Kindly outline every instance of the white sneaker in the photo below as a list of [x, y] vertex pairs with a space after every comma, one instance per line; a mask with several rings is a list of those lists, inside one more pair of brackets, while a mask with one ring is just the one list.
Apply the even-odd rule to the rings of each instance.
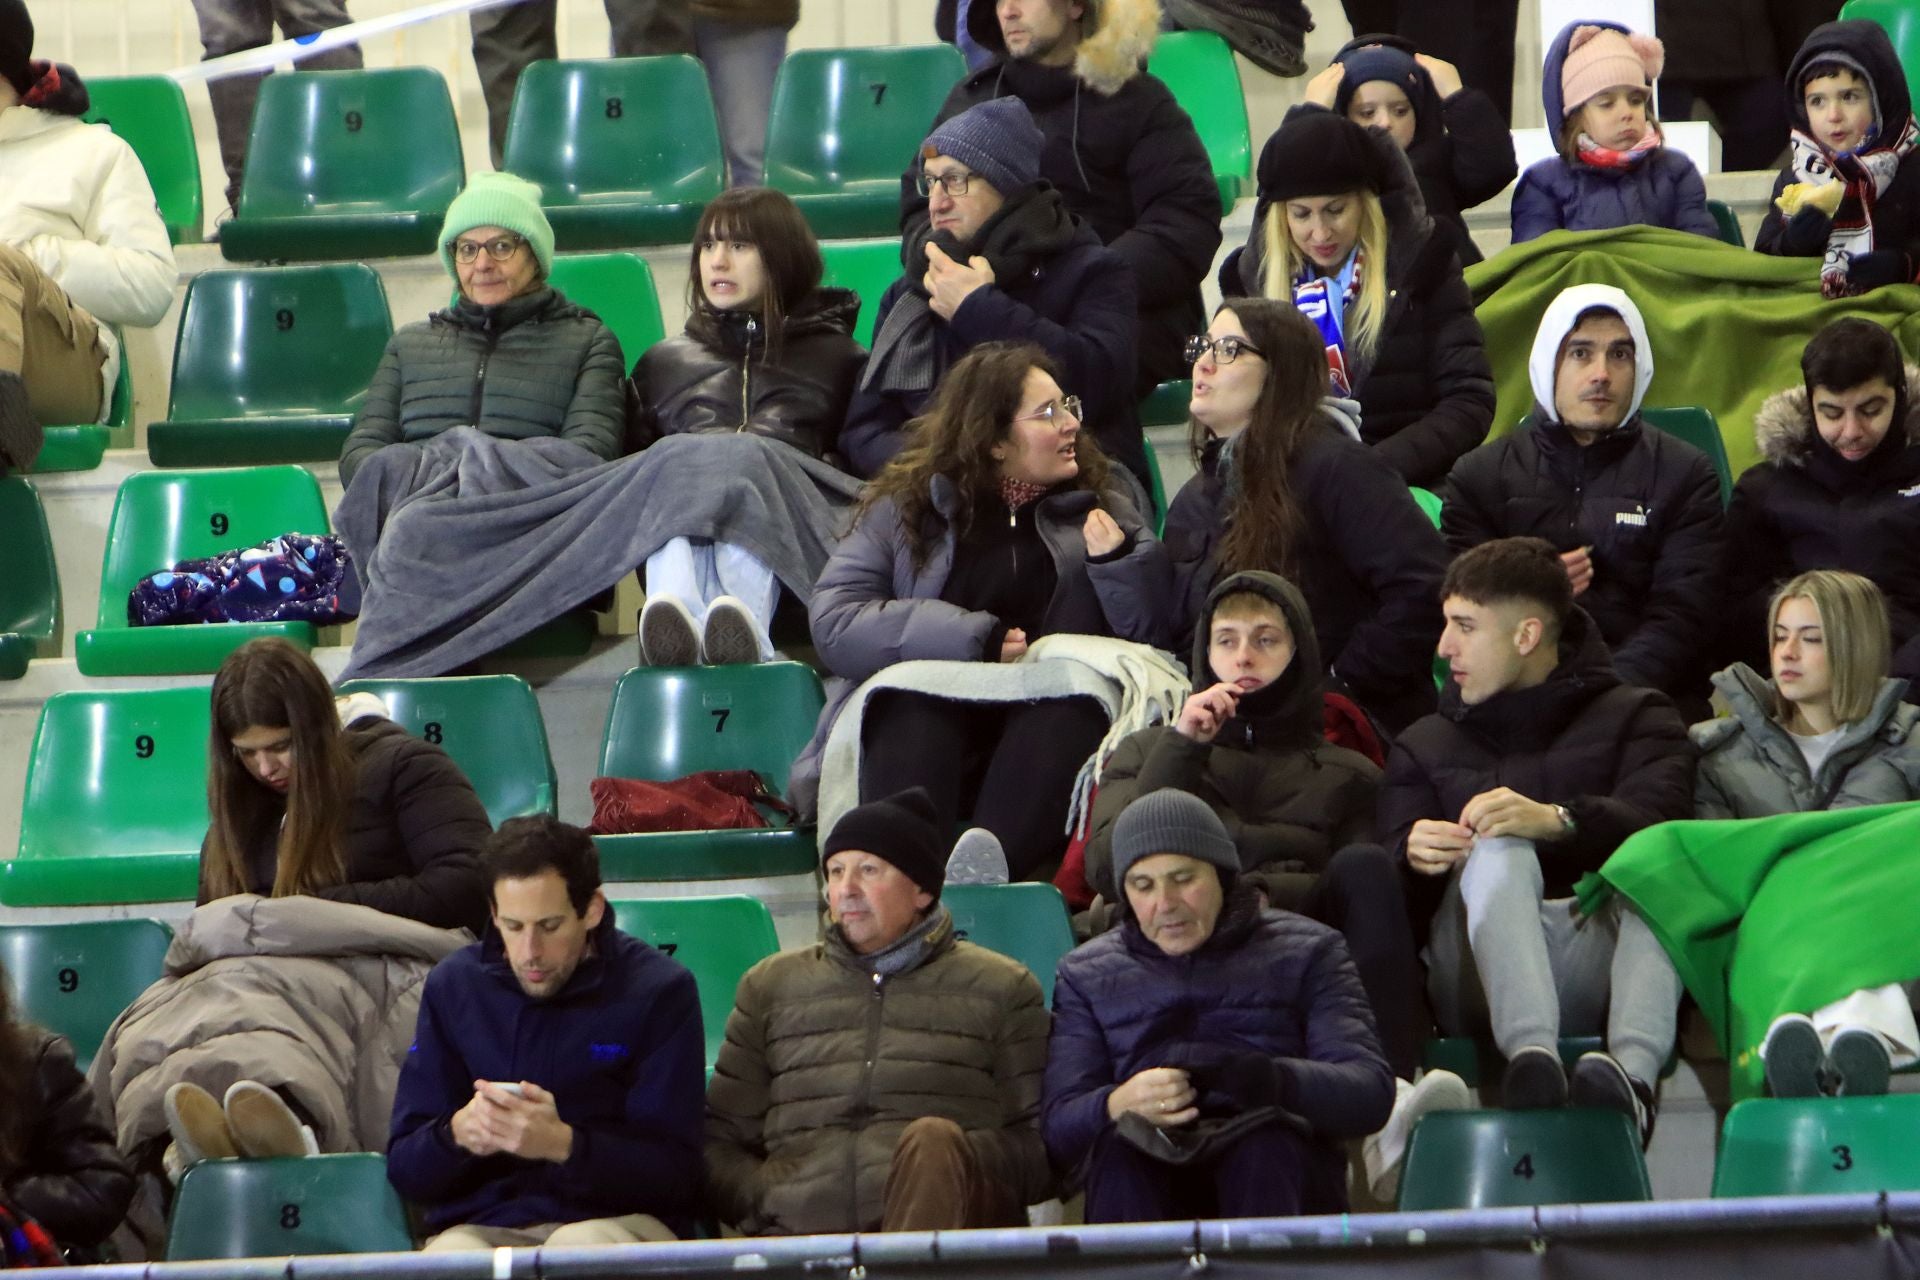
[[641, 666], [674, 667], [698, 665], [701, 659], [701, 634], [690, 611], [682, 601], [671, 595], [649, 595], [639, 618], [638, 633]]
[[759, 623], [747, 606], [735, 597], [721, 595], [710, 603], [703, 625], [702, 651], [705, 662], [713, 665], [752, 664], [763, 661], [771, 651], [771, 644]]
[[1417, 1083], [1396, 1079], [1396, 1098], [1392, 1112], [1381, 1130], [1362, 1141], [1362, 1161], [1368, 1187], [1375, 1200], [1386, 1205], [1394, 1204], [1411, 1134], [1418, 1121], [1429, 1112], [1470, 1109], [1472, 1103], [1468, 1087], [1459, 1075], [1446, 1070], [1428, 1070]]

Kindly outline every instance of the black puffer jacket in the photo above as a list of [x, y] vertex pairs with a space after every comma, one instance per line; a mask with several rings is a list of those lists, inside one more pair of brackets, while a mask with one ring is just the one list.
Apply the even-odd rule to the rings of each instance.
[[362, 460], [387, 443], [423, 441], [455, 426], [470, 425], [501, 439], [558, 437], [575, 442], [605, 460], [618, 456], [624, 424], [624, 361], [617, 338], [595, 315], [548, 287], [488, 308], [466, 300], [397, 331], [390, 340], [342, 452], [341, 483], [349, 485]]
[[[443, 750], [376, 716], [356, 719], [344, 732], [358, 769], [345, 834], [346, 882], [317, 896], [357, 904], [438, 927], [484, 931], [489, 913], [487, 882], [477, 855], [491, 832], [486, 812], [469, 781]], [[250, 893], [270, 894], [276, 862], [279, 821], [274, 820], [249, 844], [247, 862]], [[203, 850], [203, 869], [198, 903], [209, 901]]]
[[[1387, 277], [1389, 300], [1377, 347], [1368, 361], [1347, 352], [1354, 393], [1362, 408], [1361, 438], [1409, 484], [1431, 487], [1440, 483], [1457, 459], [1485, 440], [1495, 409], [1494, 385], [1483, 337], [1450, 235], [1438, 230], [1427, 214], [1408, 159], [1382, 129], [1367, 130], [1385, 161], [1388, 178], [1380, 198], [1388, 222]], [[1262, 296], [1263, 223], [1272, 202], [1263, 195], [1256, 207], [1250, 240], [1223, 262], [1218, 280], [1223, 297]], [[1272, 138], [1261, 156], [1260, 173], [1272, 175]], [[1292, 111], [1318, 111], [1324, 108], [1303, 104]]]
[[[1694, 755], [1682, 719], [1664, 693], [1622, 684], [1612, 669], [1604, 641], [1587, 615], [1576, 607], [1561, 638], [1559, 664], [1541, 685], [1499, 693], [1472, 707], [1461, 703], [1457, 683], [1450, 681], [1441, 696], [1441, 711], [1408, 727], [1390, 751], [1379, 807], [1379, 829], [1404, 862], [1408, 832], [1418, 819], [1456, 821], [1473, 796], [1506, 786], [1538, 803], [1565, 805], [1577, 825], [1570, 838], [1538, 844], [1547, 897], [1567, 897], [1581, 875], [1597, 869], [1629, 835], [1658, 822], [1693, 816]], [[1427, 921], [1437, 907], [1448, 877], [1409, 874], [1416, 919]]]
[[[1444, 543], [1403, 482], [1377, 456], [1332, 425], [1323, 423], [1308, 433], [1289, 469], [1294, 495], [1307, 516], [1304, 542], [1294, 560], [1301, 590], [1310, 611], [1320, 653], [1329, 671], [1366, 709], [1396, 729], [1434, 708], [1431, 659], [1443, 625], [1437, 595], [1448, 559]], [[1229, 477], [1222, 473], [1220, 444], [1211, 442], [1204, 453], [1198, 473], [1184, 485], [1169, 506], [1163, 537], [1174, 566], [1178, 612], [1175, 636], [1190, 636], [1221, 573], [1214, 551], [1226, 528]]]
[[1579, 599], [1613, 651], [1613, 666], [1623, 681], [1676, 693], [1704, 677], [1700, 640], [1718, 624], [1722, 512], [1717, 475], [1704, 453], [1635, 417], [1586, 448], [1578, 445], [1566, 429], [1537, 411], [1522, 428], [1465, 456], [1448, 479], [1442, 530], [1454, 554], [1499, 537], [1542, 537], [1562, 553], [1588, 546], [1595, 567], [1592, 585]]
[[[1477, 88], [1465, 87], [1442, 100], [1424, 66], [1416, 69], [1418, 93], [1413, 97], [1415, 132], [1406, 152], [1435, 229], [1448, 238], [1463, 267], [1484, 260], [1468, 231], [1461, 212], [1492, 199], [1517, 177], [1518, 167], [1511, 132], [1491, 99]], [[1381, 45], [1413, 55], [1419, 51], [1412, 42], [1393, 35], [1375, 34], [1356, 37], [1337, 52], [1333, 62], [1344, 62], [1348, 54], [1366, 46]], [[1345, 115], [1355, 87], [1344, 80], [1336, 93], [1334, 110]]]
[[1218, 679], [1209, 664], [1209, 625], [1214, 609], [1226, 595], [1251, 591], [1270, 599], [1285, 617], [1295, 645], [1294, 657], [1277, 682], [1242, 697], [1238, 710], [1211, 742], [1193, 742], [1169, 725], [1150, 726], [1123, 739], [1104, 766], [1094, 803], [1086, 859], [1087, 881], [1111, 903], [1120, 899], [1112, 879], [1112, 829], [1120, 813], [1137, 797], [1169, 786], [1197, 795], [1222, 819], [1240, 854], [1241, 866], [1276, 906], [1295, 907], [1336, 850], [1372, 838], [1379, 768], [1359, 753], [1325, 742], [1320, 653], [1305, 599], [1294, 585], [1273, 573], [1250, 572], [1231, 575], [1213, 588], [1195, 632], [1191, 662], [1195, 689], [1206, 689]]
[[652, 346], [642, 355], [633, 373], [635, 413], [630, 425], [629, 450], [641, 449], [662, 436], [683, 433], [747, 431], [777, 440], [818, 458], [832, 452], [866, 353], [851, 335], [860, 304], [859, 296], [846, 288], [822, 288], [809, 295], [786, 319], [777, 364], [766, 364], [765, 332], [757, 317], [744, 311], [696, 311], [688, 320], [685, 333]]
[[1920, 367], [1908, 365], [1906, 391], [1895, 413], [1904, 412], [1904, 429], [1891, 429], [1877, 450], [1855, 464], [1845, 461], [1828, 446], [1815, 428], [1804, 387], [1791, 388], [1768, 399], [1755, 419], [1755, 438], [1764, 460], [1743, 473], [1734, 488], [1727, 515], [1724, 655], [1766, 670], [1766, 607], [1772, 591], [1793, 574], [1821, 567], [1863, 574], [1877, 584], [1886, 597], [1895, 648], [1891, 674], [1911, 682], [1920, 681]]
[[0, 1199], [39, 1222], [61, 1247], [88, 1246], [102, 1242], [124, 1219], [135, 1190], [134, 1175], [116, 1145], [112, 1131], [99, 1114], [95, 1097], [77, 1066], [73, 1049], [65, 1037], [36, 1028], [22, 1027], [15, 1032], [27, 1041], [31, 1063], [24, 1096], [7, 1100], [26, 1128], [22, 1165], [0, 1175]]

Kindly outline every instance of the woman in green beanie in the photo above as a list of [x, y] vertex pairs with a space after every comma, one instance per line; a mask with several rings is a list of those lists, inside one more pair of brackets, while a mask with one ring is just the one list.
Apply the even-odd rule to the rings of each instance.
[[399, 443], [419, 444], [455, 426], [470, 426], [506, 440], [557, 437], [581, 446], [587, 463], [618, 456], [624, 423], [623, 378], [626, 365], [616, 337], [594, 314], [572, 303], [546, 283], [553, 259], [554, 234], [541, 208], [539, 187], [510, 173], [477, 173], [449, 207], [441, 238], [440, 255], [460, 294], [455, 304], [393, 334], [340, 456], [340, 479], [348, 486], [362, 463], [377, 450]]

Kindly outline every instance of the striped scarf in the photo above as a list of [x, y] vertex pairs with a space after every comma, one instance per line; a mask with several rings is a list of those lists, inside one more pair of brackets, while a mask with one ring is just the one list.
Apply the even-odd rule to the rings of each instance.
[[1791, 163], [1797, 181], [1814, 185], [1837, 181], [1845, 182], [1845, 192], [1834, 214], [1821, 269], [1822, 294], [1828, 298], [1848, 297], [1861, 291], [1848, 280], [1852, 258], [1875, 250], [1873, 207], [1892, 181], [1902, 161], [1920, 141], [1920, 131], [1910, 113], [1892, 142], [1880, 145], [1872, 132], [1857, 150], [1835, 155], [1797, 128], [1790, 135]]

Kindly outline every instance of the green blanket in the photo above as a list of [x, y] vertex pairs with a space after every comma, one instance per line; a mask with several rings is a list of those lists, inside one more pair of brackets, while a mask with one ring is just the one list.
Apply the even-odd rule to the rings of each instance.
[[1465, 271], [1496, 378], [1499, 400], [1493, 435], [1508, 431], [1534, 408], [1527, 366], [1538, 321], [1552, 298], [1571, 284], [1602, 283], [1622, 288], [1641, 308], [1655, 356], [1655, 375], [1646, 403], [1655, 406], [1701, 405], [1719, 422], [1735, 475], [1757, 460], [1751, 421], [1767, 396], [1800, 383], [1799, 359], [1806, 341], [1833, 319], [1858, 315], [1888, 326], [1911, 357], [1920, 351], [1920, 286], [1888, 287], [1857, 298], [1827, 301], [1818, 294], [1819, 259], [1772, 257], [1687, 233], [1641, 226], [1608, 231], [1556, 232], [1508, 249]]
[[1728, 1056], [1735, 1098], [1758, 1095], [1764, 1078], [1757, 1048], [1773, 1018], [1788, 1011], [1810, 1012], [1856, 991], [1920, 977], [1920, 929], [1914, 926], [1915, 903], [1920, 899], [1920, 804], [1897, 804], [1758, 819], [1668, 822], [1640, 831], [1577, 887], [1583, 911], [1595, 910], [1616, 890], [1638, 909], [1668, 952]]

